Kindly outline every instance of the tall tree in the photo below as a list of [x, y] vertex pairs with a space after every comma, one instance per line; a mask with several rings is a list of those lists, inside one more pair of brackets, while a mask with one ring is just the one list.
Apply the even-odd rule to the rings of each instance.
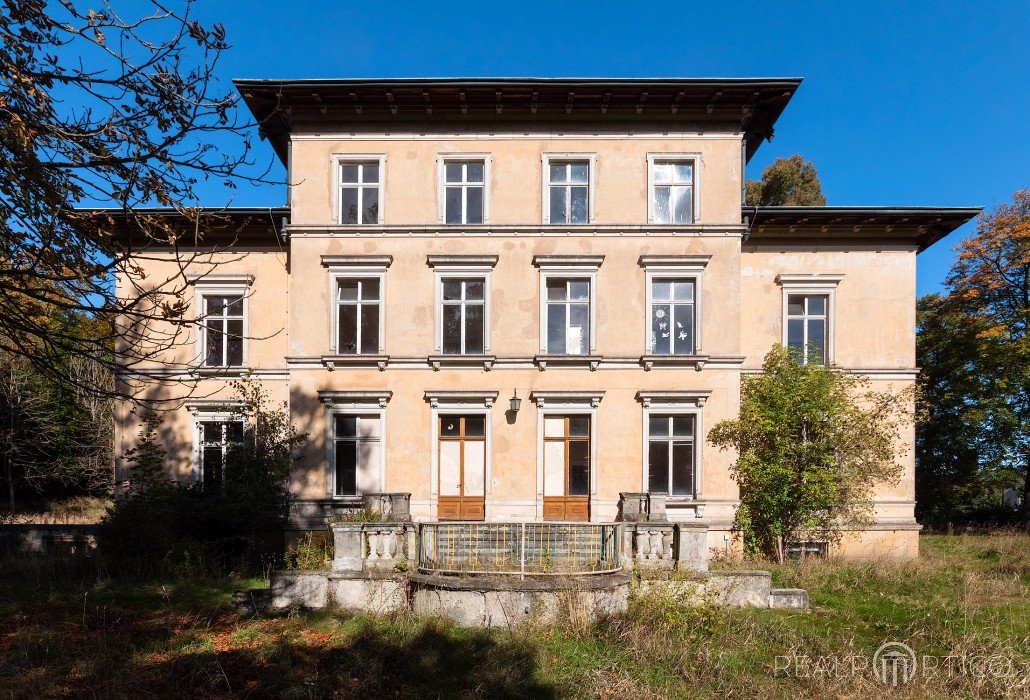
[[1022, 474], [1023, 500], [1021, 522], [1030, 528], [1030, 339], [1027, 332], [1030, 321], [1030, 188], [1016, 191], [1010, 202], [980, 216], [975, 234], [959, 244], [956, 262], [946, 282], [955, 301], [978, 326], [979, 351], [997, 358], [996, 370], [991, 377], [993, 399], [985, 425], [990, 429], [991, 438], [1004, 449], [1003, 461]]
[[[235, 91], [220, 87], [215, 68], [228, 45], [222, 25], [204, 26], [191, 16], [192, 0], [150, 0], [139, 15], [123, 16], [107, 1], [99, 1], [100, 9], [84, 9], [74, 0], [1, 0], [0, 5], [0, 247], [0, 350], [27, 358], [39, 372], [54, 375], [68, 363], [54, 361], [71, 353], [85, 356], [113, 370], [125, 371], [185, 340], [186, 267], [196, 259], [192, 253], [179, 256], [179, 270], [160, 279], [145, 279], [143, 269], [149, 243], [174, 248], [187, 232], [200, 238], [207, 227], [196, 207], [198, 184], [211, 179], [232, 188], [242, 181], [263, 181], [266, 173], [251, 170], [249, 124], [237, 120]], [[78, 313], [105, 321], [107, 333], [88, 341], [53, 324], [53, 318]], [[111, 232], [117, 223], [132, 232], [135, 248]], [[146, 208], [155, 204], [175, 210], [179, 217], [156, 216]], [[115, 274], [125, 283], [121, 295], [115, 292]], [[155, 317], [175, 320], [171, 325], [155, 324]], [[65, 374], [55, 378], [70, 383], [77, 379]], [[82, 208], [109, 207], [106, 213]], [[117, 343], [120, 353], [108, 352]]]
[[988, 328], [983, 320], [969, 315], [953, 297], [930, 293], [917, 302], [917, 366], [921, 368], [918, 418], [916, 436], [916, 486], [917, 516], [921, 523], [938, 527], [979, 519], [997, 510], [999, 494], [1006, 485], [1011, 485], [1012, 475], [1006, 467], [1004, 444], [1008, 439], [999, 440], [999, 427], [990, 421], [1000, 403], [994, 381], [1001, 364], [996, 345], [983, 345], [982, 336]]
[[909, 409], [912, 396], [870, 391], [866, 382], [853, 375], [815, 363], [801, 364], [789, 350], [778, 345], [765, 356], [762, 374], [742, 379], [740, 417], [719, 423], [709, 432], [709, 441], [722, 449], [736, 449], [739, 457], [731, 470], [739, 488], [741, 503], [737, 513], [737, 527], [743, 532], [746, 548], [782, 561], [790, 544], [808, 538], [838, 541], [846, 530], [868, 522], [872, 510], [871, 493], [877, 484], [896, 482], [900, 475], [898, 435], [900, 416]]
[[826, 202], [815, 166], [797, 153], [789, 157], [777, 159], [763, 171], [760, 181], [748, 180], [746, 184], [745, 203], [749, 206], [825, 206]]

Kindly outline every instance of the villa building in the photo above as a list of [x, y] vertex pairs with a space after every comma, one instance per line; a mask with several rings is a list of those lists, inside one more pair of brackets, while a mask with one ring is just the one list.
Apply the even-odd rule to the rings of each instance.
[[[401, 79], [393, 80], [240, 80], [235, 83], [287, 173], [287, 206], [227, 211], [237, 226], [231, 239], [202, 231], [193, 247], [188, 304], [203, 330], [137, 370], [194, 387], [182, 409], [166, 417], [164, 432], [176, 479], [216, 488], [226, 447], [243, 429], [225, 409], [232, 379], [258, 380], [275, 400], [287, 402], [294, 425], [310, 436], [290, 483], [297, 500], [291, 529], [319, 529], [331, 513], [363, 505], [366, 494], [408, 493], [413, 521], [611, 522], [649, 516], [701, 528], [710, 550], [728, 549], [738, 495], [729, 471], [735, 456], [705, 443], [709, 428], [738, 414], [741, 377], [760, 370], [764, 355], [777, 343], [798, 348], [808, 362], [828, 363], [870, 379], [875, 390], [901, 390], [915, 383], [916, 255], [976, 214], [976, 209], [908, 207], [746, 207], [742, 202], [745, 168], [800, 84], [798, 79]], [[901, 430], [903, 478], [876, 491], [874, 525], [844, 538], [842, 554], [915, 557], [913, 425]], [[177, 274], [176, 252], [150, 249], [144, 262], [149, 280]], [[127, 403], [120, 408], [116, 450], [122, 455], [137, 441], [138, 419]]]

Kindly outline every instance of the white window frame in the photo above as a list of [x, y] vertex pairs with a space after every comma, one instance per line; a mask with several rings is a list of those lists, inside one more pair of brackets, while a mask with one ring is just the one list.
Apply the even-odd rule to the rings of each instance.
[[[540, 269], [539, 290], [539, 345], [541, 354], [549, 354], [547, 348], [547, 283], [550, 278], [583, 279], [589, 280], [589, 347], [586, 355], [594, 354], [596, 349], [597, 313], [597, 276], [599, 268], [603, 261], [604, 256], [551, 256], [543, 255], [534, 257], [534, 265]], [[584, 355], [562, 355], [569, 357], [578, 357]]]
[[[437, 187], [438, 223], [449, 226], [472, 226], [480, 224], [469, 224], [464, 222], [452, 224], [446, 224], [446, 164], [456, 162], [482, 162], [484, 168], [483, 195], [483, 225], [490, 223], [490, 204], [492, 165], [492, 154], [480, 152], [472, 153], [459, 153], [450, 152], [437, 154]], [[463, 219], [465, 213], [463, 209]]]
[[[250, 327], [249, 298], [252, 292], [253, 276], [246, 274], [242, 275], [206, 275], [187, 278], [194, 286], [194, 313], [196, 332], [195, 347], [196, 357], [195, 364], [201, 370], [216, 370], [239, 371], [249, 368], [249, 345]], [[209, 296], [238, 296], [242, 297], [243, 329], [241, 365], [237, 366], [209, 366], [205, 365], [206, 355], [206, 326], [202, 323], [205, 307], [204, 299]]]
[[781, 344], [787, 348], [788, 332], [788, 299], [790, 295], [818, 295], [827, 297], [825, 365], [829, 366], [835, 363], [836, 294], [838, 285], [844, 278], [844, 274], [797, 274], [781, 273], [775, 279], [782, 289], [781, 298]]
[[700, 171], [703, 161], [701, 153], [657, 153], [647, 153], [647, 163], [648, 223], [655, 224], [654, 197], [655, 184], [654, 179], [654, 167], [656, 162], [688, 162], [692, 164], [693, 181], [692, 204], [692, 224], [679, 224], [673, 223], [656, 225], [681, 226], [694, 225], [702, 223], [700, 202], [701, 198], [701, 182]]
[[590, 462], [589, 513], [591, 521], [597, 517], [597, 481], [601, 466], [598, 460], [599, 450], [599, 407], [605, 391], [535, 391], [530, 393], [530, 399], [537, 407], [537, 461], [536, 518], [543, 520], [544, 479], [544, 418], [548, 416], [585, 415], [590, 416]]
[[[329, 276], [328, 298], [329, 302], [329, 345], [333, 354], [341, 356], [339, 345], [339, 315], [338, 286], [340, 280], [357, 279], [378, 279], [380, 288], [380, 298], [379, 329], [377, 354], [381, 354], [385, 349], [386, 327], [386, 302], [387, 296], [386, 271], [393, 259], [388, 256], [322, 256], [323, 265], [328, 266]], [[359, 353], [345, 355], [349, 357], [370, 357], [369, 353]]]
[[388, 427], [386, 406], [392, 393], [387, 390], [331, 390], [318, 393], [326, 409], [325, 414], [326, 462], [325, 467], [326, 498], [338, 501], [344, 501], [361, 499], [362, 494], [336, 496], [336, 458], [334, 424], [336, 415], [377, 415], [380, 421], [380, 442], [379, 487], [382, 492], [387, 491], [386, 458], [388, 439]]
[[[491, 348], [490, 339], [492, 304], [491, 305], [492, 287], [491, 279], [492, 266], [474, 265], [449, 265], [445, 266], [437, 266], [434, 271], [435, 275], [435, 331], [434, 348], [437, 353], [443, 353], [443, 285], [445, 280], [452, 279], [461, 279], [480, 278], [484, 280], [483, 321], [484, 326], [483, 330], [484, 340], [483, 354], [489, 353]], [[466, 352], [449, 356], [457, 357], [466, 356]]]
[[438, 512], [439, 502], [439, 420], [442, 415], [485, 415], [484, 425], [485, 437], [484, 495], [485, 507], [485, 521], [490, 522], [490, 502], [492, 475], [492, 415], [499, 391], [458, 390], [437, 392], [431, 390], [425, 392], [425, 397], [430, 403], [430, 443], [432, 447], [430, 457], [430, 508], [434, 516]]
[[[230, 422], [234, 421], [242, 423], [245, 432], [249, 422], [241, 404], [233, 400], [220, 401], [213, 399], [208, 399], [193, 405], [187, 401], [187, 407], [191, 414], [192, 426], [191, 474], [190, 479], [193, 484], [203, 485], [202, 463], [202, 447], [200, 437], [201, 423], [208, 422]], [[227, 410], [237, 406], [241, 411]], [[223, 482], [224, 480], [224, 464], [223, 466]], [[211, 408], [204, 408], [205, 404]]]
[[696, 356], [702, 353], [703, 347], [702, 337], [703, 289], [703, 266], [679, 267], [672, 267], [648, 266], [645, 271], [646, 297], [644, 319], [644, 329], [645, 351], [646, 355], [654, 355], [654, 349], [651, 336], [651, 312], [653, 301], [653, 284], [655, 280], [673, 279], [678, 280], [688, 280], [694, 282], [694, 326], [693, 330], [694, 342], [694, 347], [691, 355], [679, 355], [672, 353], [666, 356], [671, 358]]
[[693, 496], [668, 494], [669, 502], [690, 502], [702, 500], [703, 491], [702, 487], [704, 474], [704, 406], [710, 394], [710, 391], [639, 391], [638, 396], [642, 402], [641, 490], [650, 494], [649, 473], [649, 425], [651, 415], [694, 415], [694, 492]]
[[[542, 174], [541, 203], [541, 221], [543, 225], [564, 226], [583, 226], [595, 223], [596, 199], [596, 166], [597, 154], [580, 152], [541, 153]], [[552, 161], [586, 161], [588, 165], [588, 221], [583, 223], [566, 223], [562, 222], [551, 224], [550, 219], [550, 184], [549, 169]]]
[[[385, 153], [349, 153], [345, 154], [335, 153], [332, 156], [332, 168], [334, 173], [332, 203], [334, 213], [332, 219], [337, 225], [350, 227], [373, 226], [380, 226], [385, 224], [386, 200], [386, 168], [387, 158]], [[379, 170], [379, 201], [378, 220], [376, 224], [344, 223], [341, 210], [342, 171], [343, 165], [371, 161], [378, 162]]]

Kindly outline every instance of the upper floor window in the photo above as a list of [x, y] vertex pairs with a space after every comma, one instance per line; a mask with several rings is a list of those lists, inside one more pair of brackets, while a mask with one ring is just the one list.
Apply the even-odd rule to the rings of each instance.
[[336, 349], [339, 354], [378, 354], [380, 347], [381, 293], [381, 279], [377, 277], [366, 277], [344, 278], [336, 279], [337, 331], [337, 345]]
[[649, 155], [650, 199], [649, 203], [650, 221], [657, 224], [691, 224], [695, 222], [695, 159], [686, 157], [664, 158]]
[[442, 291], [441, 297], [442, 335], [442, 350], [444, 354], [483, 354], [485, 347], [485, 299], [486, 279], [481, 277], [474, 278], [445, 278], [441, 279]]
[[340, 164], [340, 224], [369, 225], [380, 223], [381, 213], [381, 184], [382, 164], [381, 160], [342, 160]]
[[802, 363], [825, 364], [828, 326], [828, 295], [789, 294], [787, 298], [787, 315], [786, 326], [787, 346]]
[[546, 327], [547, 331], [546, 348], [548, 354], [565, 354], [572, 355], [589, 354], [590, 350], [591, 279], [572, 279], [551, 277], [546, 280]]
[[683, 278], [652, 278], [650, 292], [651, 352], [656, 355], [693, 355], [695, 350], [694, 336], [695, 328], [695, 284], [693, 279]]
[[448, 160], [443, 161], [444, 181], [444, 223], [449, 224], [482, 224], [485, 220], [485, 200], [486, 166], [484, 160]]
[[545, 200], [546, 222], [552, 224], [588, 224], [591, 218], [592, 160], [588, 158], [564, 158], [545, 155], [544, 160], [547, 186]]
[[648, 442], [647, 463], [648, 491], [678, 496], [693, 496], [695, 480], [694, 472], [695, 458], [694, 449], [695, 415], [679, 413], [672, 414], [650, 413], [646, 415], [648, 422]]
[[244, 333], [244, 295], [203, 294], [202, 298], [203, 312], [201, 333], [203, 365], [207, 367], [239, 367], [243, 365]]
[[775, 280], [782, 288], [782, 310], [783, 328], [782, 343], [803, 363], [831, 364], [834, 360], [834, 315], [837, 287], [844, 278], [844, 274], [810, 273], [780, 273]]

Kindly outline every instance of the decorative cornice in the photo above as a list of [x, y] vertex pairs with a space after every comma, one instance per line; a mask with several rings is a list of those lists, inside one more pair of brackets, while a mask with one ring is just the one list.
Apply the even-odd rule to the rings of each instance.
[[638, 398], [646, 409], [654, 404], [673, 405], [693, 405], [702, 408], [711, 394], [712, 390], [641, 390], [636, 393]]
[[239, 274], [206, 273], [202, 274], [188, 274], [186, 278], [189, 284], [204, 286], [207, 285], [234, 285], [251, 286], [255, 280], [254, 275], [249, 273]]
[[495, 355], [453, 355], [439, 354], [427, 356], [427, 362], [435, 371], [439, 371], [443, 367], [477, 367], [481, 366], [486, 371], [490, 371], [497, 359]]
[[424, 394], [425, 399], [429, 402], [432, 408], [438, 408], [441, 403], [459, 405], [481, 404], [490, 409], [497, 399], [499, 392], [495, 390], [427, 390]]
[[530, 393], [530, 400], [537, 404], [537, 408], [543, 408], [549, 404], [588, 404], [592, 407], [597, 408], [606, 393], [602, 390], [560, 391], [562, 390], [546, 391], [537, 390]]
[[377, 367], [380, 371], [384, 371], [389, 363], [390, 357], [386, 355], [324, 355], [320, 359], [323, 366], [330, 371], [334, 371], [338, 367]]
[[591, 371], [596, 371], [600, 364], [605, 358], [601, 355], [561, 355], [541, 354], [533, 357], [533, 361], [538, 367], [542, 371], [546, 370], [548, 365], [567, 367], [589, 367]]
[[644, 355], [640, 357], [640, 362], [646, 371], [650, 371], [655, 366], [684, 367], [692, 367], [697, 371], [701, 371], [710, 359], [709, 355]]
[[322, 266], [331, 268], [338, 267], [352, 267], [386, 269], [392, 264], [393, 259], [393, 255], [350, 255], [328, 254], [321, 256], [321, 262]]
[[776, 283], [785, 286], [835, 286], [844, 279], [844, 274], [798, 273], [779, 273], [776, 278]]
[[535, 255], [533, 258], [533, 265], [540, 268], [556, 268], [579, 267], [596, 269], [600, 267], [605, 259], [605, 255]]
[[319, 400], [328, 407], [343, 404], [366, 404], [377, 403], [381, 408], [385, 408], [392, 395], [392, 391], [384, 389], [362, 390], [341, 390], [331, 389], [318, 391]]
[[434, 268], [441, 267], [477, 267], [492, 268], [496, 266], [499, 256], [495, 255], [427, 255], [427, 265]]
[[658, 267], [699, 268], [703, 268], [708, 264], [712, 257], [711, 255], [641, 255], [638, 259], [638, 265], [645, 268]]

